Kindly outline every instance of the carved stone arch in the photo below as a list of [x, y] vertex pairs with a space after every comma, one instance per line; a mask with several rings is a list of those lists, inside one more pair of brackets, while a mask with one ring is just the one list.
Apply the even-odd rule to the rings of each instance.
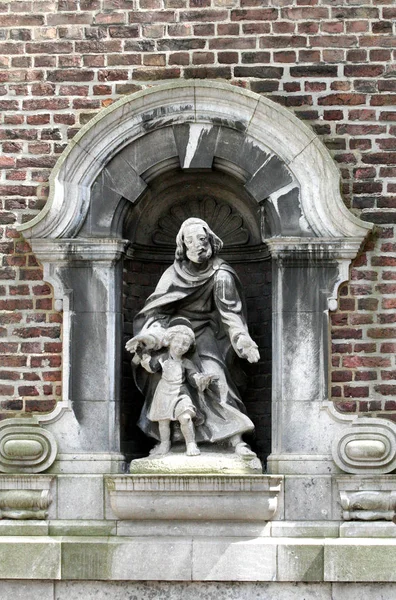
[[[113, 469], [112, 462], [119, 459], [119, 379], [117, 371], [121, 347], [121, 311], [120, 306], [121, 256], [125, 251], [124, 228], [131, 206], [139, 213], [139, 203], [158, 176], [177, 170], [183, 173], [197, 171], [222, 173], [234, 177], [261, 218], [255, 231], [260, 243], [265, 243], [273, 258], [273, 344], [274, 366], [273, 401], [273, 444], [270, 468], [275, 471], [334, 468], [331, 461], [331, 439], [340, 423], [322, 408], [327, 399], [328, 298], [334, 309], [337, 286], [348, 277], [348, 267], [372, 225], [359, 220], [346, 209], [339, 192], [339, 173], [326, 149], [313, 132], [288, 110], [259, 95], [227, 84], [199, 80], [155, 86], [120, 100], [97, 115], [73, 139], [60, 158], [51, 176], [49, 200], [39, 216], [19, 227], [44, 265], [46, 276], [55, 283], [60, 301], [66, 297], [64, 326], [71, 357], [63, 369], [71, 394], [56, 412], [40, 419], [56, 434], [63, 456], [80, 454], [84, 461], [90, 453], [102, 454], [101, 461], [96, 460], [95, 469]], [[305, 422], [306, 439], [300, 440], [296, 434], [296, 422]]]

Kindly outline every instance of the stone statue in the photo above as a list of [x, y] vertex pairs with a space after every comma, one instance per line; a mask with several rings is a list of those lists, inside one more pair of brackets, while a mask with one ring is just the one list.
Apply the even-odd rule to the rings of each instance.
[[186, 454], [190, 456], [199, 455], [200, 451], [196, 443], [193, 420], [198, 414], [192, 400], [187, 381], [202, 393], [216, 377], [208, 374], [198, 373], [193, 363], [184, 357], [196, 340], [192, 328], [183, 324], [170, 326], [166, 331], [163, 338], [163, 347], [169, 347], [169, 352], [159, 354], [154, 359], [146, 349], [139, 362], [150, 374], [162, 369], [162, 376], [155, 390], [152, 402], [147, 416], [150, 421], [158, 422], [160, 442], [149, 454], [158, 455], [166, 454], [171, 449], [171, 432], [170, 425], [171, 421], [179, 421], [181, 430], [186, 443]]
[[[243, 295], [240, 282], [234, 270], [218, 256], [223, 244], [204, 220], [189, 217], [182, 225], [176, 238], [176, 252], [174, 264], [166, 270], [154, 291], [136, 317], [134, 324], [135, 336], [127, 342], [126, 349], [135, 354], [133, 361], [136, 366], [136, 383], [146, 398], [138, 424], [147, 435], [159, 440], [153, 454], [163, 454], [170, 450], [171, 442], [185, 438], [188, 454], [197, 454], [196, 443], [225, 443], [239, 455], [246, 458], [256, 456], [242, 438], [243, 434], [254, 429], [237, 390], [238, 368], [234, 361], [236, 355], [253, 363], [259, 360], [258, 347], [248, 333]], [[169, 433], [171, 420], [173, 430], [171, 439]], [[176, 360], [177, 368], [171, 362]]]

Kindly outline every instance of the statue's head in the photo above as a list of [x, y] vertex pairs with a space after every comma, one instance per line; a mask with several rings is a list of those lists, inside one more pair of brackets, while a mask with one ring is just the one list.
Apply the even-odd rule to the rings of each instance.
[[181, 226], [176, 238], [176, 251], [175, 255], [177, 260], [181, 261], [187, 258], [191, 261], [197, 264], [201, 264], [206, 262], [210, 258], [217, 255], [220, 251], [223, 245], [222, 240], [215, 234], [204, 220], [192, 217], [184, 221]]

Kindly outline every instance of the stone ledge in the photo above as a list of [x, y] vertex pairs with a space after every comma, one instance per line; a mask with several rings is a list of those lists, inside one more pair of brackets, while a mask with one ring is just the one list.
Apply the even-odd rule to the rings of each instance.
[[195, 475], [128, 475], [124, 476], [106, 476], [105, 478], [109, 492], [111, 507], [114, 513], [119, 519], [132, 521], [147, 520], [225, 521], [229, 520], [266, 522], [273, 518], [277, 509], [279, 496], [283, 479], [282, 476], [252, 475], [199, 476]]
[[374, 539], [326, 539], [310, 538], [295, 540], [290, 538], [206, 537], [136, 537], [132, 538], [84, 537], [30, 537], [18, 538], [4, 537], [0, 539], [0, 579], [48, 580], [155, 581], [254, 581], [303, 582], [396, 582], [396, 572], [394, 568], [396, 556], [396, 545], [394, 540]]

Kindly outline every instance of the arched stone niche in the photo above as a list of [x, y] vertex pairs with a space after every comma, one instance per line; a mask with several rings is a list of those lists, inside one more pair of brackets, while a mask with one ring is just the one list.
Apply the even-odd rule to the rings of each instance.
[[[337, 286], [348, 278], [348, 267], [372, 225], [356, 219], [344, 206], [339, 191], [339, 174], [329, 155], [313, 132], [285, 109], [256, 94], [226, 84], [196, 81], [167, 84], [151, 88], [123, 99], [103, 111], [78, 133], [60, 158], [51, 177], [51, 198], [37, 218], [20, 228], [44, 266], [46, 279], [52, 283], [64, 311], [64, 400], [52, 414], [39, 418], [57, 437], [64, 471], [75, 469], [76, 457], [101, 473], [117, 469], [120, 455], [120, 371], [122, 347], [122, 257], [147, 250], [155, 233], [158, 253], [152, 257], [170, 257], [162, 225], [178, 204], [173, 192], [162, 189], [170, 181], [211, 181], [216, 190], [212, 201], [229, 207], [234, 216], [242, 218], [249, 242], [228, 248], [225, 257], [271, 257], [273, 274], [272, 295], [272, 344], [273, 366], [272, 395], [272, 447], [268, 469], [282, 473], [325, 473], [336, 469], [331, 457], [332, 439], [344, 428], [343, 417], [335, 413], [328, 402], [328, 310], [336, 308]], [[155, 223], [154, 231], [149, 230], [151, 217]], [[161, 188], [162, 202], [156, 203]]]

